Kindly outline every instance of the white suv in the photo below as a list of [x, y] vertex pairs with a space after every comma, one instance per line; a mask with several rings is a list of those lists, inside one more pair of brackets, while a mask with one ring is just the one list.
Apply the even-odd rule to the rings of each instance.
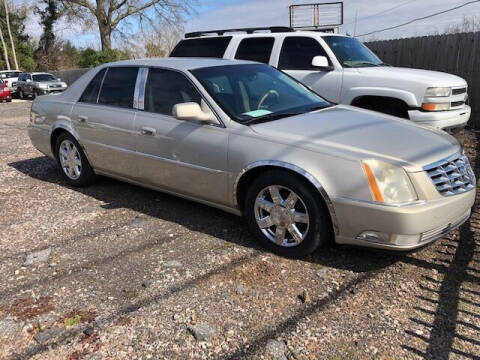
[[17, 85], [18, 77], [21, 73], [21, 71], [15, 70], [3, 70], [5, 71], [0, 71], [0, 79], [5, 83], [6, 83], [12, 95], [17, 92]]
[[271, 28], [255, 28], [189, 33], [175, 48], [169, 56], [174, 57], [208, 57], [256, 61], [269, 64], [285, 72], [308, 86], [331, 102], [352, 105], [412, 120], [420, 125], [433, 127], [445, 130], [453, 130], [465, 127], [471, 115], [471, 108], [467, 104], [467, 82], [460, 77], [445, 73], [423, 70], [393, 67], [384, 63], [362, 43], [354, 38], [342, 35], [309, 31], [297, 31], [283, 27]]

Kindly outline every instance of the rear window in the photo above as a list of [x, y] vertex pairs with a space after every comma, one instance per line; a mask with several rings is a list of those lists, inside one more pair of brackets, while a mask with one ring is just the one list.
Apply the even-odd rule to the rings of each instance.
[[106, 68], [104, 68], [92, 79], [84, 91], [80, 99], [79, 100], [80, 102], [91, 103], [97, 103], [98, 95], [104, 75], [106, 71]]
[[0, 78], [17, 78], [21, 73], [22, 72], [18, 72], [12, 71], [14, 72], [6, 72], [0, 73]]
[[241, 41], [237, 50], [235, 57], [235, 59], [247, 60], [251, 61], [255, 61], [268, 64], [269, 62], [274, 43], [274, 38], [267, 37], [265, 38], [247, 38]]
[[103, 83], [98, 101], [99, 104], [101, 104], [121, 107], [128, 108], [132, 108], [133, 106], [134, 93], [138, 71], [138, 67], [110, 67], [103, 81]]
[[232, 38], [233, 37], [213, 37], [209, 38], [203, 38], [182, 40], [174, 49], [171, 53], [169, 57], [191, 57], [214, 58], [223, 58], [226, 50]]

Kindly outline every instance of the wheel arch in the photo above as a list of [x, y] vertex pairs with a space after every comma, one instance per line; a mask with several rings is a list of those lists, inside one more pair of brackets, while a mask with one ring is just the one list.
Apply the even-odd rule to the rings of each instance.
[[69, 126], [65, 124], [61, 123], [56, 123], [51, 130], [50, 141], [51, 150], [54, 157], [56, 157], [56, 142], [60, 134], [64, 133], [64, 132], [69, 134], [74, 137], [76, 141], [80, 144], [80, 142], [78, 138], [78, 134]]
[[236, 206], [243, 212], [244, 202], [249, 184], [256, 178], [267, 171], [276, 169], [285, 171], [304, 180], [315, 190], [322, 200], [329, 214], [333, 230], [336, 236], [338, 233], [338, 222], [334, 208], [331, 199], [322, 185], [314, 176], [307, 171], [295, 165], [286, 162], [270, 160], [271, 161], [260, 161], [252, 163], [243, 169], [238, 175], [234, 184], [233, 194], [233, 198]]

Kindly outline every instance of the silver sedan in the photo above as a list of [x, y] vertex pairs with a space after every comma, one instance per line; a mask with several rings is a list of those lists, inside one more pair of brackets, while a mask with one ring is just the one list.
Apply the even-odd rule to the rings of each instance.
[[280, 71], [263, 64], [211, 59], [161, 59], [126, 61], [102, 65], [90, 71], [59, 96], [40, 96], [33, 102], [29, 135], [37, 149], [56, 160], [67, 183], [77, 187], [93, 184], [97, 175], [104, 175], [187, 198], [246, 217], [250, 230], [263, 245], [277, 253], [288, 256], [303, 256], [334, 239], [336, 243], [388, 249], [407, 250], [422, 246], [442, 236], [467, 220], [475, 198], [475, 178], [469, 163], [457, 141], [446, 133], [419, 127], [407, 121], [365, 110], [331, 104], [309, 89]]

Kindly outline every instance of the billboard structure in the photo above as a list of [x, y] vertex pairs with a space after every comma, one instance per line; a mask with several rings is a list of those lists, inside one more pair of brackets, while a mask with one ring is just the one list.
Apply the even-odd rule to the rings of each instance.
[[318, 3], [294, 5], [290, 5], [290, 27], [296, 29], [321, 31], [338, 33], [339, 26], [343, 24], [343, 2], [332, 2], [330, 3]]

